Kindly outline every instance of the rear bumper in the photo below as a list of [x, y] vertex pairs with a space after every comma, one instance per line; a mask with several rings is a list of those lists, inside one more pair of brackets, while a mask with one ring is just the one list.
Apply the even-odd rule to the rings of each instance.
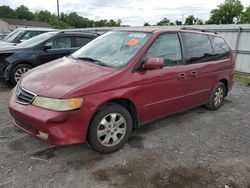
[[[57, 112], [37, 107], [30, 105], [22, 105], [15, 102], [15, 97], [13, 90], [9, 102], [9, 111], [14, 119], [14, 123], [15, 127], [40, 140], [54, 145], [64, 145], [84, 143], [86, 140], [86, 136], [89, 123], [90, 117], [88, 113], [82, 111], [87, 110], [82, 108], [76, 111], [64, 112]], [[44, 139], [44, 138], [38, 135], [39, 131], [48, 134], [48, 139]]]

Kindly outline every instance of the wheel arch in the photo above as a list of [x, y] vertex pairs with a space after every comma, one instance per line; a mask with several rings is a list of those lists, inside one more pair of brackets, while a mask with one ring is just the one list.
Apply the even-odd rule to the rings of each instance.
[[219, 82], [223, 83], [225, 85], [226, 89], [226, 97], [228, 93], [228, 80], [226, 79], [221, 79]]
[[6, 67], [5, 71], [4, 75], [5, 73], [5, 77], [6, 81], [10, 81], [11, 83], [11, 76], [13, 72], [14, 69], [19, 65], [28, 65], [32, 67], [33, 69], [35, 66], [33, 63], [24, 61], [22, 61], [20, 62], [9, 64], [10, 65]]
[[6, 67], [6, 71], [10, 74], [13, 69], [17, 66], [22, 64], [26, 64], [32, 66], [33, 69], [35, 66], [35, 64], [31, 62], [25, 61], [21, 61], [19, 62], [11, 63]]
[[96, 110], [93, 115], [90, 122], [92, 122], [93, 119], [97, 112], [99, 112], [101, 110], [107, 105], [111, 103], [115, 103], [120, 105], [126, 108], [130, 114], [132, 118], [133, 122], [133, 129], [137, 129], [139, 124], [139, 120], [138, 113], [137, 109], [135, 105], [130, 99], [126, 98], [112, 98], [114, 99], [110, 99], [104, 102], [97, 107]]

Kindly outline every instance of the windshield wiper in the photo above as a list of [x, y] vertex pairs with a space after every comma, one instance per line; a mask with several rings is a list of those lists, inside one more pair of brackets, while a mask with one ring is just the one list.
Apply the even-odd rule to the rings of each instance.
[[76, 59], [84, 60], [88, 61], [93, 62], [102, 66], [109, 67], [110, 67], [110, 66], [97, 59], [96, 59], [89, 57], [79, 57]]

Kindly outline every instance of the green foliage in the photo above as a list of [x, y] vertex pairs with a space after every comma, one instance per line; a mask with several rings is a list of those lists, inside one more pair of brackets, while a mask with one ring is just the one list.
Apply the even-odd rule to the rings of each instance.
[[[116, 20], [111, 19], [111, 20], [104, 19], [96, 21], [80, 16], [76, 12], [72, 12], [68, 14], [62, 13], [60, 15], [60, 21], [58, 22], [57, 16], [46, 10], [33, 13], [26, 7], [22, 5], [14, 10], [8, 6], [2, 5], [4, 6], [0, 6], [0, 18], [13, 18], [31, 20], [47, 22], [55, 28], [75, 28], [98, 27], [117, 27], [121, 26], [121, 20]], [[210, 16], [209, 20], [204, 23], [208, 24], [221, 24], [244, 23], [250, 23], [250, 6], [245, 9], [245, 12], [243, 6], [239, 0], [232, 0], [222, 4], [221, 4], [215, 9], [210, 12]], [[184, 23], [186, 25], [200, 25], [204, 24], [202, 20], [193, 16], [194, 15], [189, 15], [186, 19]], [[169, 18], [164, 18], [155, 24], [158, 26], [182, 25], [182, 21], [176, 20], [175, 22], [171, 22]], [[145, 22], [143, 26], [150, 26], [149, 22]]]
[[182, 25], [182, 21], [176, 20], [175, 23], [177, 25]]
[[210, 13], [210, 18], [207, 23], [210, 24], [228, 24], [239, 23], [241, 22], [240, 19], [244, 9], [244, 7], [239, 0], [233, 0], [230, 2], [219, 5], [217, 9], [213, 9]]
[[203, 25], [203, 21], [201, 19], [197, 18], [196, 19], [193, 15], [189, 15], [186, 19], [185, 21], [185, 25]]
[[0, 18], [13, 18], [31, 20], [46, 22], [47, 22], [55, 28], [67, 29], [72, 28], [76, 28], [97, 27], [108, 27], [121, 26], [121, 20], [114, 21], [113, 19], [109, 20], [105, 20], [107, 19], [96, 21], [92, 20], [88, 20], [90, 19], [79, 16], [76, 12], [68, 13], [70, 14], [61, 13], [59, 23], [57, 16], [53, 14], [46, 10], [44, 11], [40, 11], [33, 13], [26, 7], [22, 5], [21, 6], [14, 10], [12, 9], [8, 6], [0, 6]]
[[32, 20], [34, 19], [34, 15], [31, 11], [30, 12], [28, 8], [23, 5], [19, 6], [21, 7], [16, 8], [15, 12], [14, 13], [15, 18], [20, 19]]
[[164, 19], [156, 23], [158, 24], [155, 25], [160, 26], [166, 26], [170, 25], [170, 20], [166, 18], [162, 18]]
[[246, 8], [245, 12], [242, 13], [241, 22], [242, 23], [246, 23], [250, 24], [250, 4], [248, 8]]
[[0, 6], [0, 17], [5, 18], [14, 18], [14, 10], [12, 9], [8, 6]]

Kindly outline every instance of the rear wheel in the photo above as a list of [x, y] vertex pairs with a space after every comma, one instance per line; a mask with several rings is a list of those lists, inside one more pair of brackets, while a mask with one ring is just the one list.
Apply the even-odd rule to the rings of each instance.
[[25, 73], [31, 69], [33, 67], [27, 64], [21, 64], [16, 66], [11, 70], [10, 75], [10, 81], [12, 85], [16, 85], [17, 83], [18, 82], [19, 82], [24, 73]]
[[210, 110], [216, 110], [220, 108], [223, 104], [226, 94], [226, 89], [225, 85], [221, 82], [219, 82], [215, 87], [211, 96], [210, 99], [209, 103], [206, 105], [206, 109], [207, 108]]
[[97, 151], [104, 154], [111, 153], [116, 151], [120, 149], [127, 141], [131, 134], [132, 130], [132, 119], [130, 114], [126, 108], [118, 104], [114, 103], [109, 103], [103, 107], [94, 117], [89, 128], [88, 135], [88, 140], [90, 145]]

